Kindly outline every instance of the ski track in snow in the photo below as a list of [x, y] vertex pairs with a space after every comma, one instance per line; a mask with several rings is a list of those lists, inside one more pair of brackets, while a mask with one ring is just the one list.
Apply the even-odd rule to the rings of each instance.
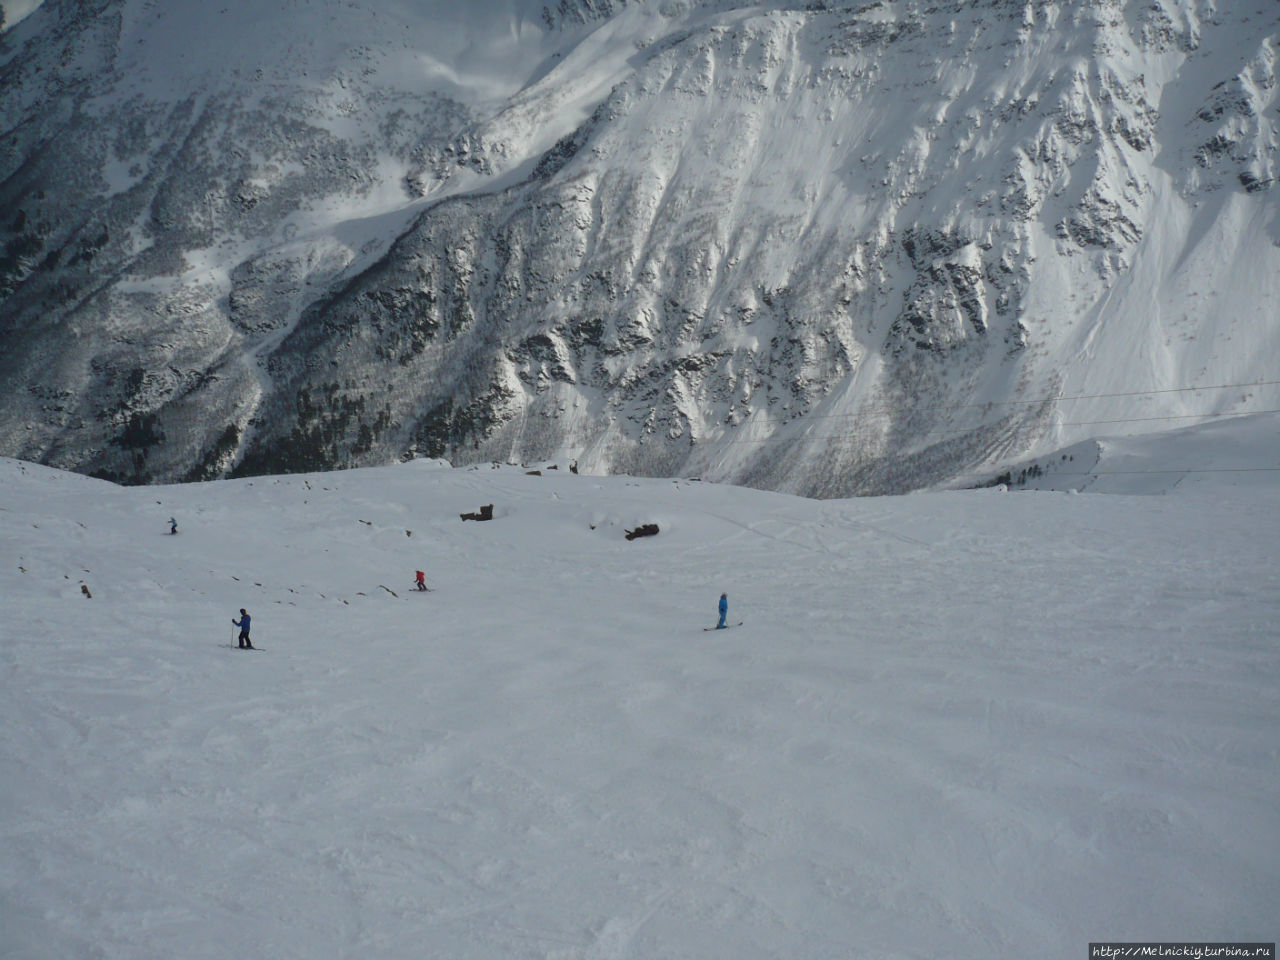
[[[710, 484], [413, 464], [343, 473], [129, 489], [4, 459], [0, 464], [0, 592], [6, 608], [0, 663], [0, 915], [7, 957], [436, 956], [490, 958], [1081, 956], [1090, 939], [1274, 940], [1280, 714], [1275, 630], [1280, 622], [1275, 474], [1205, 476], [1164, 496], [975, 491], [822, 502]], [[260, 654], [229, 650], [239, 607], [250, 610]], [[1251, 435], [1255, 463], [1275, 461], [1274, 421], [1258, 420]], [[1159, 465], [1158, 448], [1112, 443], [1111, 459]], [[722, 589], [739, 630], [706, 634]], [[627, 543], [621, 534], [638, 522], [659, 522], [661, 534]], [[492, 501], [493, 522], [460, 522], [458, 515]], [[426, 569], [432, 594], [411, 591], [413, 569]]]

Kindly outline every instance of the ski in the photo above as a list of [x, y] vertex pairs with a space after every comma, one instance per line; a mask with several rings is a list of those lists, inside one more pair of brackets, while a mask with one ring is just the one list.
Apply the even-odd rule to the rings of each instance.
[[240, 650], [261, 651], [265, 649], [258, 646], [248, 647], [247, 648], [238, 646], [233, 644], [220, 644], [221, 647], [236, 650]]
[[706, 627], [703, 628], [704, 632], [707, 632], [725, 629], [729, 629], [742, 626], [744, 622], [740, 621], [735, 624], [728, 624], [723, 627], [716, 626]]

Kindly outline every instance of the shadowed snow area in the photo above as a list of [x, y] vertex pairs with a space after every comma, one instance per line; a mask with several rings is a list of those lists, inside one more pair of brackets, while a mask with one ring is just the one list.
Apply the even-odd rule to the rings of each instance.
[[[6, 958], [68, 957], [889, 958], [1084, 957], [1089, 940], [1275, 940], [1280, 843], [1277, 537], [1277, 421], [1260, 418], [1189, 432], [1178, 445], [1108, 441], [1087, 465], [1100, 489], [1112, 458], [1165, 495], [974, 490], [827, 502], [685, 480], [605, 478], [507, 466], [454, 469], [433, 461], [326, 474], [130, 489], [12, 460], [0, 460], [0, 785], [0, 921]], [[239, 607], [251, 612], [257, 654], [231, 649]], [[722, 591], [737, 629], [708, 633]], [[623, 532], [653, 522], [660, 534], [627, 542]], [[425, 569], [432, 593], [412, 590], [413, 570]], [[491, 523], [458, 519], [492, 502]]]

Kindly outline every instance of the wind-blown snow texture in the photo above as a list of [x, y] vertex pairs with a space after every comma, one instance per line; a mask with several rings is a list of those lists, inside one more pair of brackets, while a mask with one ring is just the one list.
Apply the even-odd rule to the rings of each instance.
[[[0, 926], [4, 957], [184, 957], [712, 958], [1082, 958], [1091, 940], [1275, 941], [1280, 892], [1280, 672], [1277, 668], [1280, 433], [1275, 416], [1181, 433], [1170, 444], [1110, 442], [1059, 467], [1056, 483], [1096, 489], [1122, 482], [1129, 495], [972, 491], [819, 501], [720, 485], [417, 463], [368, 470], [129, 489], [12, 460], [0, 460]], [[250, 610], [260, 654], [230, 649], [239, 607]], [[741, 629], [707, 634], [722, 590]], [[493, 502], [495, 520], [464, 524], [457, 515]], [[656, 521], [660, 535], [626, 542], [623, 529]], [[433, 593], [412, 591], [413, 570], [426, 569]]]
[[[1275, 409], [1280, 293], [1276, 59], [1280, 14], [1273, 0], [775, 3], [593, 0], [393, 3], [236, 0], [207, 4], [51, 0], [5, 35], [0, 72], [0, 336], [0, 452], [118, 479], [158, 481], [385, 463], [416, 454], [465, 461], [577, 457], [587, 471], [706, 477], [819, 496], [913, 489], [1092, 437], [1100, 419], [1151, 431], [1215, 414]], [[1128, 397], [1058, 403], [1046, 398], [1128, 393]]]

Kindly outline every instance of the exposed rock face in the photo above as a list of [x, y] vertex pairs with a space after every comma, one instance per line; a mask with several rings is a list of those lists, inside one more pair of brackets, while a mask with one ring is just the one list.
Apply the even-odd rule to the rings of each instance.
[[[1215, 11], [1197, 1], [935, 4], [920, 2], [756, 4], [587, 0], [520, 6], [509, 30], [532, 54], [498, 95], [405, 82], [401, 55], [421, 36], [408, 27], [298, 20], [299, 40], [276, 60], [244, 55], [192, 81], [157, 83], [163, 65], [129, 51], [190, 27], [137, 2], [47, 3], [7, 39], [0, 141], [0, 390], [0, 452], [135, 482], [341, 467], [420, 455], [466, 460], [576, 457], [584, 471], [701, 475], [822, 496], [910, 490], [1064, 438], [1081, 412], [1045, 398], [1269, 379], [1258, 349], [1274, 342], [1276, 279], [1245, 292], [1222, 277], [1222, 256], [1277, 277], [1277, 11], [1266, 1]], [[1208, 350], [1226, 303], [1243, 321], [1235, 348]], [[360, 14], [389, 16], [371, 0]]]

